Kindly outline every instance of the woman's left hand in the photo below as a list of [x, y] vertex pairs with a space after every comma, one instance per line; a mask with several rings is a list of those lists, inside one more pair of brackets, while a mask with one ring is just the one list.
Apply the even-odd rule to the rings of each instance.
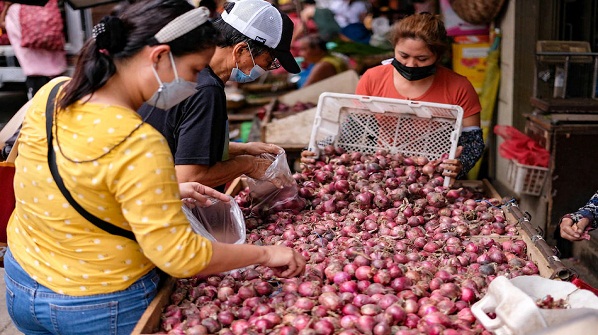
[[201, 207], [210, 206], [212, 203], [208, 197], [214, 198], [221, 201], [227, 202], [231, 199], [229, 196], [197, 182], [184, 182], [179, 184], [179, 188], [180, 196], [184, 203], [191, 208], [197, 205]]
[[443, 171], [442, 175], [446, 177], [451, 177], [451, 186], [463, 168], [462, 162], [457, 158], [461, 155], [463, 147], [459, 146], [456, 151], [455, 158], [453, 159], [444, 159], [439, 166]]
[[456, 178], [462, 170], [463, 166], [460, 160], [458, 159], [446, 159], [440, 164], [440, 168], [444, 169], [442, 175], [447, 177]]

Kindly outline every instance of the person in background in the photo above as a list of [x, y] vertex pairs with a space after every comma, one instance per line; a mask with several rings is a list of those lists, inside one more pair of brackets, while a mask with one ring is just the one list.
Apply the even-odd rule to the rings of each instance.
[[341, 34], [341, 29], [334, 16], [334, 13], [328, 8], [318, 7], [315, 0], [301, 0], [302, 8], [300, 13], [301, 23], [295, 27], [293, 40], [299, 39], [307, 32], [306, 24], [312, 19], [317, 29], [317, 32], [320, 37], [327, 42], [339, 38], [346, 41], [350, 40]]
[[363, 95], [457, 105], [463, 108], [462, 132], [458, 142], [457, 159], [446, 159], [440, 164], [445, 171], [444, 175], [458, 179], [465, 178], [468, 171], [472, 168], [482, 155], [485, 146], [480, 125], [481, 104], [474, 88], [467, 78], [448, 69], [439, 64], [447, 48], [447, 37], [443, 22], [440, 17], [429, 13], [419, 13], [407, 17], [397, 22], [393, 27], [391, 33], [391, 40], [394, 47], [395, 57], [383, 64], [367, 70], [358, 82], [356, 94]]
[[371, 33], [364, 24], [364, 21], [369, 11], [369, 2], [362, 0], [334, 0], [330, 2], [329, 8], [334, 14], [335, 19], [341, 29], [341, 34], [352, 41], [359, 43], [368, 44], [370, 39]]
[[[160, 278], [157, 268], [174, 277], [190, 277], [197, 274], [213, 274], [257, 264], [273, 268], [277, 276], [288, 277], [299, 275], [304, 271], [305, 259], [290, 247], [215, 243], [193, 232], [181, 207], [181, 196], [198, 198], [198, 192], [226, 201], [227, 197], [197, 183], [177, 183], [172, 156], [164, 137], [140, 117], [137, 110], [144, 101], [167, 110], [196, 91], [192, 82], [212, 57], [219, 33], [210, 22], [208, 9], [192, 7], [186, 0], [146, 0], [128, 6], [118, 17], [106, 16], [93, 28], [93, 38], [86, 42], [80, 53], [73, 78], [56, 78], [36, 93], [23, 123], [14, 179], [16, 206], [7, 228], [8, 248], [4, 260], [7, 310], [18, 330], [26, 334], [130, 334], [157, 292]], [[48, 166], [48, 147], [55, 149], [56, 165], [66, 187], [78, 204], [91, 214], [133, 235], [128, 237], [109, 233], [88, 221], [71, 206], [57, 186]], [[46, 134], [46, 109], [50, 91], [63, 82], [56, 97], [52, 129], [54, 140], [48, 145]]]
[[326, 46], [327, 42], [317, 34], [312, 34], [299, 39], [299, 56], [303, 58], [307, 66], [300, 74], [300, 78], [297, 84], [300, 88], [309, 85], [347, 70], [347, 61], [338, 56], [333, 55], [328, 51]]
[[586, 205], [582, 207], [576, 212], [564, 215], [560, 222], [560, 236], [571, 241], [579, 241], [590, 238], [587, 232], [594, 229], [598, 228], [598, 190], [589, 200]]
[[13, 50], [21, 68], [26, 77], [25, 85], [26, 85], [28, 99], [31, 99], [39, 89], [53, 78], [63, 74], [67, 68], [66, 50], [52, 50], [25, 48], [21, 46], [21, 26], [19, 13], [22, 6], [28, 6], [25, 5], [4, 1], [4, 6], [0, 16], [0, 28], [6, 29]]
[[[39, 89], [53, 78], [63, 74], [67, 68], [66, 50], [52, 50], [27, 48], [21, 46], [21, 33], [20, 14], [21, 6], [28, 6], [7, 1], [3, 1], [4, 5], [0, 14], [0, 29], [8, 35], [13, 51], [21, 69], [26, 77], [25, 83], [27, 98], [29, 101], [34, 96]], [[0, 160], [5, 160], [10, 152], [18, 136], [18, 131], [7, 140], [4, 146], [0, 151]]]
[[261, 0], [243, 0], [243, 1], [227, 3], [220, 19], [214, 21], [215, 26], [223, 36], [208, 66], [200, 72], [196, 82], [196, 92], [189, 98], [174, 107], [149, 115], [152, 107], [146, 104], [139, 109], [140, 116], [148, 117], [148, 122], [165, 136], [172, 152], [179, 182], [196, 181], [211, 187], [222, 188], [226, 183], [243, 174], [256, 179], [262, 178], [272, 161], [259, 156], [264, 153], [277, 154], [282, 151], [281, 147], [260, 142], [238, 143], [229, 141], [228, 119], [226, 107], [225, 82], [230, 81], [241, 83], [251, 82], [266, 72], [281, 67], [293, 74], [301, 71], [290, 52], [293, 24], [286, 14], [282, 13], [268, 2]]
[[[443, 22], [438, 16], [427, 13], [419, 13], [404, 18], [394, 25], [391, 33], [395, 56], [394, 58], [366, 71], [359, 81], [355, 93], [361, 95], [440, 103], [462, 106], [464, 113], [461, 134], [455, 159], [445, 159], [439, 164], [444, 170], [443, 175], [453, 178], [462, 179], [483, 154], [484, 144], [480, 122], [481, 105], [477, 94], [471, 83], [464, 77], [438, 64], [447, 47], [446, 41], [447, 37]], [[303, 150], [301, 161], [305, 163], [314, 163], [313, 152]]]

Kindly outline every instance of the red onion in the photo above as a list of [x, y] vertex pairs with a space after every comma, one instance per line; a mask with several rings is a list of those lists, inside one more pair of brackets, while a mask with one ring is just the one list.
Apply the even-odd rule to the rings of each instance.
[[355, 275], [356, 279], [361, 280], [368, 280], [373, 277], [373, 272], [370, 266], [364, 265], [359, 267], [355, 270]]
[[270, 295], [273, 291], [273, 286], [269, 283], [265, 281], [259, 281], [254, 284], [254, 288], [257, 294], [262, 296], [266, 295]]
[[324, 292], [318, 297], [318, 301], [320, 304], [328, 309], [333, 311], [339, 308], [342, 302], [341, 299], [336, 293], [332, 292]]
[[352, 280], [351, 281], [341, 282], [343, 283], [339, 284], [339, 291], [341, 292], [345, 292], [356, 293], [358, 290], [357, 282], [356, 282]]
[[310, 281], [308, 282], [304, 282], [299, 285], [297, 291], [301, 296], [308, 297], [316, 297], [320, 295], [321, 293], [321, 289], [317, 283], [315, 282]]
[[317, 321], [316, 321], [314, 325], [313, 326], [314, 329], [318, 335], [329, 335], [333, 334], [335, 329], [333, 324], [327, 320], [322, 319]]
[[242, 335], [247, 333], [245, 332], [249, 329], [250, 325], [246, 320], [236, 320], [231, 323], [231, 328], [232, 332], [236, 335]]
[[304, 297], [300, 297], [295, 301], [294, 306], [298, 309], [304, 311], [308, 311], [312, 309], [314, 307], [315, 303], [312, 299]]
[[373, 301], [369, 295], [361, 294], [357, 294], [353, 300], [353, 305], [354, 305], [359, 308], [360, 308], [364, 305], [369, 304]]
[[360, 331], [365, 334], [372, 334], [374, 326], [375, 326], [375, 320], [373, 316], [367, 315], [363, 315], [358, 317], [356, 324], [356, 328]]
[[295, 316], [291, 322], [291, 326], [295, 328], [300, 331], [307, 327], [311, 322], [311, 320], [309, 316], [305, 314], [300, 314]]
[[295, 328], [291, 326], [284, 326], [280, 328], [279, 327], [277, 335], [298, 335], [299, 333], [299, 331]]

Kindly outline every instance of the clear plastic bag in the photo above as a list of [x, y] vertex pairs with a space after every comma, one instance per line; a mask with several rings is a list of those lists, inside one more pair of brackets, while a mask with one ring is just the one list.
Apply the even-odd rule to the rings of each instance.
[[265, 173], [263, 178], [258, 180], [248, 177], [247, 182], [249, 190], [249, 195], [251, 199], [251, 214], [261, 216], [271, 212], [275, 212], [287, 210], [295, 212], [299, 212], [304, 208], [306, 204], [305, 200], [298, 195], [298, 186], [291, 173], [286, 157], [286, 153], [282, 152], [276, 156], [269, 154], [263, 154], [262, 157], [272, 160], [272, 164], [268, 168]]
[[[572, 283], [544, 278], [539, 276], [521, 276], [510, 279], [503, 276], [497, 276], [490, 284], [486, 293], [479, 301], [472, 305], [471, 311], [485, 329], [497, 335], [524, 335], [552, 327], [587, 313], [598, 313], [598, 297], [590, 291], [579, 289]], [[545, 309], [537, 306], [536, 301], [549, 294], [555, 299], [564, 299], [569, 306], [565, 309]], [[497, 316], [491, 319], [487, 313], [493, 313]]]
[[194, 232], [203, 236], [210, 240], [230, 244], [241, 244], [245, 243], [246, 237], [246, 229], [244, 217], [240, 207], [231, 196], [229, 203], [210, 198], [212, 205], [205, 207], [196, 206], [193, 208], [183, 205], [183, 210]]

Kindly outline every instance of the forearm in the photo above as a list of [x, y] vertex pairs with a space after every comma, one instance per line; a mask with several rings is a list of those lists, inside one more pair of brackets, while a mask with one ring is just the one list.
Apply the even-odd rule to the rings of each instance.
[[203, 165], [176, 165], [177, 177], [179, 183], [186, 182], [197, 182], [210, 187], [217, 187], [235, 179], [237, 177], [250, 171], [251, 165], [240, 157], [236, 157], [223, 162], [219, 162], [211, 166]]
[[463, 167], [461, 171], [457, 177], [457, 179], [461, 179], [465, 177], [470, 170], [474, 167], [476, 163], [481, 157], [483, 153], [485, 147], [482, 130], [478, 128], [479, 129], [475, 129], [467, 131], [463, 131], [459, 139], [458, 145], [463, 147], [462, 154], [458, 157], [461, 162]]
[[586, 205], [582, 207], [576, 212], [569, 215], [575, 222], [579, 221], [581, 218], [585, 218], [589, 219], [592, 228], [598, 228], [598, 190], [590, 199]]
[[212, 242], [212, 257], [209, 263], [200, 273], [205, 275], [218, 273], [257, 264], [265, 264], [267, 260], [267, 253], [265, 248], [263, 247], [247, 244], [229, 244]]
[[247, 154], [247, 143], [230, 142], [229, 145], [229, 156], [233, 157]]

